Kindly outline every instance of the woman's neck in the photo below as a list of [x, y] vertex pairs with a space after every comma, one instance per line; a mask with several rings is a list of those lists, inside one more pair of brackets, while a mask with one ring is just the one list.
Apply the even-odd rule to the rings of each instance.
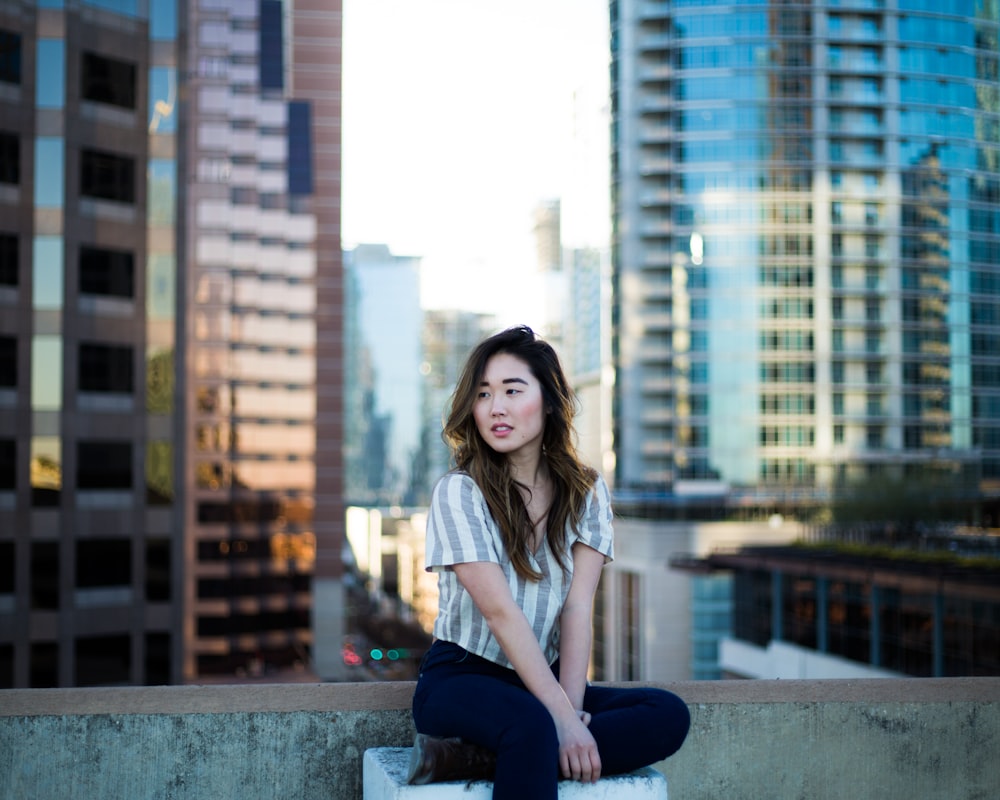
[[547, 481], [549, 476], [547, 464], [539, 453], [526, 458], [515, 459], [511, 458], [509, 462], [510, 474], [516, 482], [531, 489], [537, 489]]

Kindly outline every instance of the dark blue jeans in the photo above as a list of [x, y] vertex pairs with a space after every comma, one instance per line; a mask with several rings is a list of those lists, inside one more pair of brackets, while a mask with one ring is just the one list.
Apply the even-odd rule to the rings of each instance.
[[[557, 796], [559, 746], [554, 723], [546, 708], [526, 689], [514, 670], [487, 661], [454, 644], [438, 640], [431, 646], [422, 663], [413, 701], [414, 724], [419, 732], [435, 736], [460, 738], [487, 748], [497, 753], [497, 767], [493, 795], [494, 800], [555, 800]], [[687, 734], [690, 722], [688, 707], [675, 694], [659, 689], [639, 687], [622, 688], [587, 686], [583, 707], [592, 717], [589, 728], [597, 743], [604, 775], [628, 772], [663, 760], [679, 749]], [[558, 662], [552, 670], [558, 676]]]

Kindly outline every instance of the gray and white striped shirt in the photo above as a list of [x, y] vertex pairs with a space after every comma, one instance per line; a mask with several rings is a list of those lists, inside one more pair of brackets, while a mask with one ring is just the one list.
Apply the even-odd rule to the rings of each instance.
[[[572, 561], [567, 557], [567, 572], [562, 570], [546, 540], [530, 559], [532, 566], [544, 575], [540, 581], [530, 581], [518, 575], [504, 549], [499, 528], [489, 511], [485, 498], [471, 477], [466, 473], [450, 472], [438, 481], [433, 492], [428, 521], [425, 555], [426, 570], [438, 572], [439, 610], [434, 626], [434, 636], [452, 642], [486, 659], [507, 667], [511, 665], [468, 592], [463, 588], [451, 567], [456, 564], [472, 562], [494, 562], [501, 567], [515, 600], [526, 614], [549, 665], [558, 657], [559, 619], [572, 579]], [[612, 513], [609, 489], [600, 475], [587, 499], [577, 535], [567, 524], [567, 555], [577, 540], [604, 554], [607, 562], [613, 559]]]

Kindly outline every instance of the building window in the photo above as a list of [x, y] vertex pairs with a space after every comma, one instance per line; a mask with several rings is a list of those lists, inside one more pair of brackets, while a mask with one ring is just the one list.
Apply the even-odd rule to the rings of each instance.
[[12, 490], [16, 489], [16, 441], [12, 439], [0, 440], [0, 490]]
[[131, 394], [133, 390], [133, 348], [129, 346], [108, 345], [89, 343], [81, 343], [79, 351], [79, 364], [78, 387], [81, 392], [106, 392]]
[[132, 446], [130, 442], [90, 441], [79, 441], [77, 447], [77, 488], [83, 490], [127, 490], [132, 488]]
[[58, 687], [58, 644], [54, 642], [32, 642], [30, 647], [29, 680], [31, 688], [53, 688]]
[[15, 84], [21, 84], [21, 37], [12, 31], [0, 30], [0, 81]]
[[59, 607], [59, 542], [32, 542], [30, 553], [30, 607], [34, 610], [53, 610]]
[[878, 322], [880, 318], [880, 305], [878, 299], [867, 299], [865, 302], [865, 315], [866, 321], [873, 322]]
[[128, 109], [136, 109], [136, 68], [135, 64], [103, 56], [85, 51], [82, 58], [81, 89], [81, 97], [86, 100], [113, 105]]
[[17, 338], [6, 336], [0, 336], [0, 388], [13, 388], [17, 386]]
[[76, 574], [75, 587], [81, 589], [129, 586], [131, 582], [131, 541], [127, 539], [85, 539], [76, 542]]
[[86, 294], [130, 298], [134, 297], [134, 257], [132, 252], [85, 246], [81, 246], [79, 253], [79, 282], [80, 292]]
[[171, 574], [170, 541], [166, 539], [154, 539], [146, 541], [146, 569], [145, 594], [147, 602], [166, 602], [170, 600], [171, 594]]
[[883, 430], [881, 426], [873, 425], [866, 427], [866, 446], [870, 449], [877, 449], [882, 447], [883, 441]]
[[85, 149], [81, 151], [81, 178], [80, 191], [81, 195], [98, 199], [115, 201], [130, 204], [135, 202], [135, 159], [102, 151]]
[[77, 639], [75, 645], [75, 659], [76, 665], [75, 686], [120, 685], [128, 684], [130, 679], [131, 653], [130, 638], [127, 634], [114, 636], [84, 637]]
[[19, 282], [19, 240], [16, 234], [0, 234], [0, 285], [17, 286]]
[[291, 195], [305, 196], [313, 193], [313, 176], [311, 124], [311, 104], [301, 101], [290, 102], [288, 109], [288, 190]]
[[261, 0], [260, 7], [259, 46], [259, 78], [261, 89], [266, 90], [270, 89], [279, 90], [284, 88], [283, 17], [283, 9], [281, 0]]
[[20, 140], [16, 133], [0, 132], [0, 183], [19, 184], [20, 172]]

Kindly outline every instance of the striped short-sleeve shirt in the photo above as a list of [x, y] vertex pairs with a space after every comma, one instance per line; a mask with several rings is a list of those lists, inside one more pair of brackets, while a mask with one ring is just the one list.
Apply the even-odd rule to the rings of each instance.
[[[494, 562], [501, 567], [516, 603], [526, 614], [549, 665], [558, 658], [559, 618], [572, 580], [572, 560], [568, 558], [565, 573], [546, 541], [530, 559], [533, 567], [544, 575], [540, 581], [530, 581], [518, 575], [504, 549], [499, 528], [489, 511], [485, 498], [471, 477], [466, 472], [447, 473], [437, 484], [433, 492], [427, 527], [426, 570], [438, 572], [439, 608], [434, 627], [434, 637], [455, 643], [481, 657], [507, 667], [512, 666], [468, 592], [463, 588], [451, 567], [456, 564], [472, 562]], [[599, 477], [588, 496], [577, 534], [567, 525], [566, 554], [577, 540], [603, 554], [608, 562], [613, 558], [612, 513], [609, 490], [603, 478]]]

